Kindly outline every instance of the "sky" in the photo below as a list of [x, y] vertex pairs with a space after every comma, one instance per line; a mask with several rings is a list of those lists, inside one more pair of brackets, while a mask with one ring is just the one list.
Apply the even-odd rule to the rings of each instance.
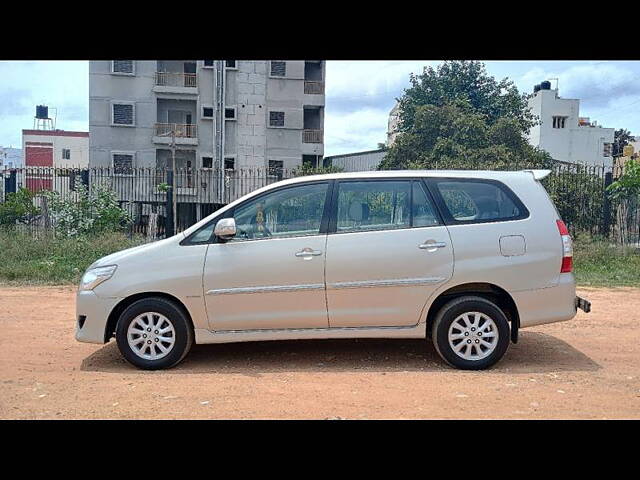
[[[420, 73], [426, 65], [437, 65], [441, 61], [327, 61], [326, 83], [325, 138], [325, 156], [376, 149], [378, 143], [385, 142], [388, 115], [396, 100], [409, 85], [409, 73]], [[534, 85], [548, 79], [557, 78], [561, 98], [580, 98], [580, 116], [589, 117], [605, 127], [625, 128], [640, 136], [640, 61], [485, 61], [488, 73], [499, 79], [507, 77], [514, 81], [521, 92], [531, 92]], [[45, 104], [57, 108], [57, 128], [67, 130], [88, 130], [88, 61], [34, 61], [30, 62], [4, 61], [0, 64], [0, 146], [21, 147], [21, 129], [32, 128], [36, 104]]]

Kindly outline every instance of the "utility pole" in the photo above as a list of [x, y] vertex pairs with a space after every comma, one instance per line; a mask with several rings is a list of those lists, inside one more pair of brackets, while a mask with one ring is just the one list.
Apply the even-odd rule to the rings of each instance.
[[175, 155], [176, 151], [175, 136], [175, 124], [171, 131], [171, 140], [172, 162], [172, 183], [171, 187], [172, 189], [172, 193], [173, 229], [173, 233], [176, 234], [177, 232], [177, 204], [176, 183], [176, 160]]

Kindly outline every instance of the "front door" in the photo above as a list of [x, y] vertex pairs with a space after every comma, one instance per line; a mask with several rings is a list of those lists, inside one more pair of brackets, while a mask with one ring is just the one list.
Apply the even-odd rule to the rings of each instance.
[[237, 233], [235, 238], [225, 243], [214, 243], [209, 246], [205, 262], [203, 282], [210, 327], [214, 331], [238, 330], [328, 328], [324, 278], [326, 234], [323, 230], [326, 200], [329, 192], [329, 182], [315, 182], [284, 187], [248, 200], [235, 208], [232, 214], [236, 221]]
[[330, 327], [361, 327], [410, 326], [418, 323], [422, 309], [433, 292], [452, 277], [453, 269], [453, 250], [447, 229], [442, 223], [422, 181], [407, 179], [398, 180], [342, 181], [337, 183], [338, 191], [334, 193], [336, 217], [329, 229], [326, 265], [327, 298]]

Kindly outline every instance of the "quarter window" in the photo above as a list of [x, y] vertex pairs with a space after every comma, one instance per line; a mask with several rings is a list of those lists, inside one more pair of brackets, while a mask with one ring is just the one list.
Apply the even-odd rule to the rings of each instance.
[[525, 208], [520, 208], [507, 192], [505, 187], [493, 182], [473, 181], [455, 181], [440, 181], [436, 182], [438, 190], [450, 215], [455, 221], [464, 222], [509, 220], [521, 217], [526, 214]]
[[337, 232], [351, 232], [394, 229], [410, 227], [411, 205], [411, 181], [367, 181], [365, 182], [340, 182], [339, 187], [337, 213], [337, 222], [336, 226]]
[[430, 199], [429, 199], [420, 182], [414, 181], [413, 183], [412, 216], [412, 227], [424, 227], [438, 225], [439, 221], [433, 204]]
[[249, 201], [234, 210], [237, 234], [234, 240], [242, 240], [314, 235], [319, 234], [324, 208], [328, 183], [302, 185], [279, 190]]

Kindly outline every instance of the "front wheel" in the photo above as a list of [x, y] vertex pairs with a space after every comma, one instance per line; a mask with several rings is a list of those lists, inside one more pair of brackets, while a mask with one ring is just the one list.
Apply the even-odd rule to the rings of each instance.
[[155, 297], [138, 300], [131, 305], [120, 315], [116, 329], [116, 340], [120, 351], [126, 360], [138, 368], [149, 370], [163, 369], [173, 367], [187, 355], [193, 343], [193, 334], [189, 320], [181, 308], [172, 302], [163, 298]]
[[508, 348], [510, 339], [510, 330], [507, 318], [503, 312], [496, 304], [482, 297], [476, 296], [464, 296], [455, 299], [444, 305], [434, 319], [432, 339], [437, 352], [445, 361], [456, 368], [468, 370], [481, 370], [492, 366], [502, 358]]

